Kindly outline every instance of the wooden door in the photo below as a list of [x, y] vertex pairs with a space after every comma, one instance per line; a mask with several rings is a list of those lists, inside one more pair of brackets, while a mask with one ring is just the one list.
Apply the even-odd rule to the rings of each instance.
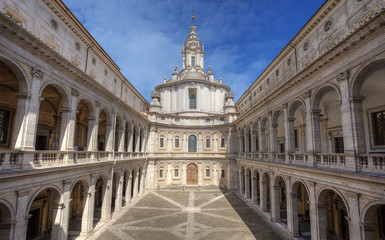
[[197, 185], [198, 183], [198, 169], [196, 165], [194, 164], [189, 164], [187, 167], [187, 185]]

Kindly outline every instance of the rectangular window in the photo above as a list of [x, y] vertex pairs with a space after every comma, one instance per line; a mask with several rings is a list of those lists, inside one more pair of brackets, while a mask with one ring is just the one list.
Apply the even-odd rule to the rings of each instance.
[[195, 65], [195, 56], [192, 56], [191, 59], [191, 66], [194, 67]]
[[210, 176], [210, 168], [208, 167], [204, 170], [206, 170], [205, 173], [205, 177], [209, 178]]
[[220, 147], [220, 148], [224, 149], [222, 148], [225, 148], [225, 138], [221, 138]]
[[3, 109], [0, 109], [0, 147], [4, 147], [8, 148], [10, 145], [11, 132], [12, 118], [12, 111]]
[[221, 178], [225, 178], [225, 170], [223, 168], [221, 171]]
[[335, 153], [344, 153], [344, 144], [343, 137], [337, 137], [333, 138], [335, 139]]
[[163, 169], [162, 167], [159, 171], [159, 178], [163, 178]]
[[159, 146], [160, 148], [164, 148], [164, 138], [162, 135], [160, 138]]
[[208, 136], [205, 141], [205, 147], [206, 149], [210, 149], [211, 147], [211, 145], [210, 142], [211, 144], [210, 139]]
[[189, 89], [189, 109], [194, 109], [198, 108], [196, 106], [196, 89]]
[[180, 169], [176, 168], [174, 170], [174, 177], [177, 178], [179, 177], [179, 170]]
[[385, 145], [385, 110], [381, 111], [371, 113], [372, 132], [373, 138], [373, 144], [374, 146], [378, 146]]
[[178, 148], [177, 149], [180, 147], [179, 142], [179, 137], [176, 137], [175, 140], [174, 144], [174, 148]]

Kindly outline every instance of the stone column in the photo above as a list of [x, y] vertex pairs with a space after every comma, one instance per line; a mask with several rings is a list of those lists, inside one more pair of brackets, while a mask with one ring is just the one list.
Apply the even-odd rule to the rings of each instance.
[[133, 152], [133, 139], [134, 139], [133, 135], [132, 126], [131, 128], [129, 124], [128, 131], [128, 135], [127, 139], [128, 143], [127, 152]]
[[[314, 151], [316, 153], [320, 153], [322, 148], [321, 139], [321, 131], [320, 116], [321, 110], [319, 109], [312, 109], [311, 111], [312, 127], [312, 131], [313, 137], [312, 135], [314, 146], [313, 152]], [[309, 145], [308, 148], [309, 150]]]
[[[364, 128], [362, 119], [362, 107], [357, 109], [361, 116], [360, 118], [353, 118], [354, 115], [352, 111], [356, 110], [351, 106], [350, 102], [349, 83], [348, 84], [349, 76], [349, 70], [341, 73], [336, 77], [340, 84], [341, 98], [341, 118], [343, 134], [344, 146], [344, 150], [346, 155], [346, 167], [356, 172], [359, 168], [359, 164], [358, 159], [356, 156], [358, 152], [358, 146], [363, 153], [367, 150], [363, 148], [365, 141], [363, 128]], [[357, 136], [354, 130], [359, 130], [359, 133], [363, 136], [359, 136], [363, 143], [355, 142]], [[354, 128], [352, 123], [358, 123], [358, 129], [356, 124]], [[357, 102], [360, 103], [360, 101]]]
[[350, 212], [349, 217], [345, 217], [348, 218], [349, 226], [349, 235], [351, 240], [361, 240], [360, 222], [360, 215], [359, 198], [359, 194], [357, 193], [351, 192], [347, 192], [348, 198], [349, 199], [347, 199]]
[[182, 166], [182, 184], [183, 186], [187, 185], [187, 163], [184, 162]]
[[144, 193], [144, 183], [145, 183], [144, 181], [146, 172], [143, 167], [140, 177], [140, 181], [139, 190], [139, 195], [140, 195]]
[[[119, 126], [118, 133], [118, 139], [119, 143], [118, 148], [118, 152], [124, 152], [124, 148], [125, 134], [125, 130], [124, 125], [125, 127], [125, 121], [123, 121], [123, 125], [121, 126]], [[117, 144], [116, 142], [115, 144]]]
[[17, 191], [17, 202], [16, 211], [15, 228], [14, 239], [25, 239], [26, 237], [28, 223], [28, 219], [32, 216], [28, 215], [29, 209], [27, 209], [28, 205], [29, 195], [29, 190], [23, 190], [21, 191]]
[[[297, 212], [296, 210], [294, 213], [293, 208], [293, 203], [292, 205], [293, 199], [293, 194], [289, 186], [288, 188], [285, 183], [285, 186], [286, 194], [284, 193], [286, 196], [285, 195], [286, 201], [286, 206], [287, 224], [287, 228], [289, 233], [293, 236], [294, 231], [293, 218], [294, 220], [293, 215], [298, 213]], [[290, 180], [289, 178], [287, 185], [290, 186], [291, 186]], [[296, 197], [296, 193], [294, 193], [295, 198]]]
[[256, 176], [252, 176], [251, 186], [252, 192], [251, 197], [251, 201], [254, 205], [256, 202]]
[[239, 193], [242, 194], [243, 194], [242, 189], [242, 181], [243, 183], [242, 178], [243, 178], [242, 174], [241, 169], [239, 166], [237, 171], [238, 173], [238, 181]]
[[249, 176], [249, 172], [247, 169], [245, 172], [245, 180], [244, 178], [245, 182], [245, 198], [249, 198], [250, 191], [250, 187], [249, 184], [250, 184], [249, 180], [250, 174]]
[[[41, 81], [44, 77], [44, 73], [36, 69], [32, 69], [32, 76], [31, 93], [31, 97], [29, 101], [29, 108], [28, 112], [26, 116], [26, 124], [24, 142], [22, 146], [22, 150], [35, 150], [36, 133], [37, 129], [39, 112], [40, 104], [40, 91]], [[16, 230], [15, 238], [18, 233]]]
[[115, 202], [115, 207], [114, 212], [118, 212], [120, 211], [122, 207], [123, 187], [124, 175], [123, 177], [124, 171], [120, 176], [120, 178], [116, 180], [115, 186], [117, 187]]
[[114, 138], [115, 140], [114, 134], [113, 127], [111, 122], [107, 122], [105, 123], [106, 129], [106, 140], [105, 151], [111, 151], [111, 153], [114, 149], [113, 145], [114, 143]]
[[134, 198], [137, 197], [139, 192], [138, 191], [138, 186], [139, 182], [138, 184], [139, 176], [139, 167], [136, 172], [134, 178], [135, 176], [134, 187], [133, 196]]
[[279, 199], [280, 195], [279, 190], [279, 185], [275, 185], [274, 179], [273, 176], [270, 180], [271, 191], [270, 189], [271, 195], [271, 212], [272, 220], [276, 222], [279, 222], [280, 220], [280, 203]]
[[[83, 202], [84, 200], [84, 205], [82, 217], [81, 227], [81, 231], [80, 236], [87, 236], [89, 232], [92, 228], [93, 223], [94, 201], [94, 199], [95, 185], [93, 184], [92, 183], [89, 187], [87, 192], [84, 193]], [[92, 176], [91, 178], [91, 183], [93, 182]]]
[[135, 136], [135, 152], [141, 152], [139, 151], [140, 149], [140, 142], [139, 144], [140, 136], [140, 129], [139, 127], [137, 133], [136, 131], [134, 138]]
[[198, 186], [202, 186], [203, 178], [202, 169], [203, 171], [202, 167], [202, 164], [200, 163], [198, 163]]
[[28, 103], [29, 105], [31, 95], [27, 93], [16, 93], [17, 98], [18, 98], [16, 111], [15, 115], [14, 126], [20, 126], [18, 127], [14, 127], [13, 130], [13, 142], [11, 146], [15, 149], [22, 149], [23, 147], [23, 142], [25, 137], [25, 130], [28, 123], [26, 118], [24, 117], [27, 116], [28, 118]]
[[[287, 118], [285, 124], [285, 144], [286, 152], [293, 153], [296, 151], [295, 146], [295, 135], [294, 124], [295, 118]], [[299, 132], [298, 134], [300, 134]]]
[[266, 151], [266, 144], [265, 133], [265, 129], [263, 125], [262, 127], [261, 120], [259, 120], [258, 123], [259, 140], [259, 144], [260, 148], [259, 150], [261, 153], [265, 153]]
[[257, 152], [256, 143], [256, 136], [257, 132], [255, 128], [254, 130], [254, 127], [252, 127], [251, 134], [251, 150], [249, 150], [253, 153], [256, 153]]
[[[311, 109], [312, 109], [311, 105], [310, 96], [311, 92], [307, 91], [303, 96], [305, 104], [306, 116], [306, 129], [305, 127], [306, 135], [306, 143], [307, 153], [315, 153], [315, 146], [313, 132], [313, 120], [312, 113]], [[310, 165], [315, 167], [315, 161], [313, 158], [313, 156], [309, 156]]]
[[244, 134], [243, 136], [244, 140], [243, 144], [244, 143], [243, 151], [244, 153], [248, 153], [249, 151], [248, 146], [249, 148], [249, 142], [248, 144], [249, 140], [249, 136], [248, 138], [249, 133], [245, 128], [244, 130]]
[[172, 178], [172, 172], [171, 163], [169, 163], [171, 162], [167, 163], [167, 173], [166, 178], [167, 176], [166, 180], [166, 184], [169, 185], [171, 184]]
[[111, 206], [112, 192], [112, 188], [113, 172], [111, 171], [109, 171], [107, 175], [107, 182], [103, 190], [104, 191], [103, 198], [101, 216], [101, 221], [105, 221], [109, 219], [110, 219], [111, 213]]
[[287, 194], [288, 203], [287, 206], [290, 206], [290, 216], [289, 214], [289, 210], [287, 213], [288, 229], [292, 236], [299, 236], [298, 219], [298, 206], [297, 193], [295, 192], [290, 192], [290, 194]]
[[[71, 108], [64, 108], [64, 107], [60, 109], [61, 113], [61, 121], [60, 132], [59, 149], [62, 151], [70, 150], [69, 151], [73, 150], [74, 140], [75, 128], [76, 114], [76, 110], [72, 112], [75, 112], [75, 114], [71, 113]], [[76, 107], [76, 101], [73, 107]]]
[[266, 179], [261, 174], [260, 187], [260, 210], [263, 212], [267, 212], [267, 192]]
[[217, 171], [218, 173], [217, 168], [217, 163], [213, 163], [213, 185], [217, 186], [219, 185], [218, 182], [218, 178]]
[[274, 123], [271, 120], [270, 123], [270, 134], [271, 132], [270, 139], [271, 153], [277, 153], [278, 151], [278, 143], [277, 132], [277, 128], [278, 124]]
[[66, 240], [68, 236], [69, 215], [70, 200], [71, 190], [71, 185], [72, 181], [70, 180], [63, 180], [63, 190], [64, 188], [62, 199], [63, 201], [62, 206], [61, 213], [62, 214], [58, 213], [59, 217], [61, 215], [58, 219], [60, 223], [59, 225], [60, 227], [60, 239]]
[[[311, 235], [311, 239], [320, 239], [319, 234], [318, 227], [321, 223], [321, 220], [323, 220], [322, 224], [325, 225], [326, 222], [325, 217], [325, 208], [322, 209], [323, 205], [319, 205], [317, 204], [316, 199], [316, 195], [315, 182], [308, 182], [309, 192], [309, 211], [310, 221]], [[323, 219], [320, 220], [320, 216], [319, 215], [317, 220], [318, 209], [319, 210], [321, 210], [321, 214], [323, 218]], [[321, 209], [317, 208], [319, 206]], [[326, 237], [325, 235], [324, 240]]]
[[126, 192], [125, 197], [127, 204], [130, 200], [131, 202], [131, 193], [132, 181], [131, 183], [132, 179], [132, 171], [130, 168], [129, 172], [126, 187]]
[[88, 127], [87, 140], [88, 138], [87, 149], [89, 151], [97, 151], [97, 140], [98, 124], [98, 120], [97, 122], [95, 116], [91, 116], [87, 118], [88, 120]]

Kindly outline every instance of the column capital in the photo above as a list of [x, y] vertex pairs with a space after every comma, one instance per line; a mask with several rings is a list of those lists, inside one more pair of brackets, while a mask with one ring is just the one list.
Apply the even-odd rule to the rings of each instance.
[[29, 194], [30, 190], [28, 189], [22, 189], [24, 190], [20, 190], [16, 191], [18, 197], [21, 197]]
[[344, 81], [349, 79], [350, 73], [349, 69], [347, 70], [342, 72], [338, 74], [336, 78], [338, 82]]
[[34, 68], [33, 67], [31, 73], [33, 78], [40, 80], [42, 80], [44, 78], [44, 74], [41, 70]]

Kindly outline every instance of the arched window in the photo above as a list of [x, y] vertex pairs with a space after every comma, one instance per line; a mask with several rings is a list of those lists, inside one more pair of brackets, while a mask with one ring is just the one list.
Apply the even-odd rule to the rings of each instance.
[[211, 147], [211, 141], [210, 137], [206, 137], [205, 140], [205, 147], [206, 149], [210, 149]]
[[211, 172], [210, 171], [210, 167], [206, 167], [205, 170], [205, 176], [206, 178], [210, 178]]
[[188, 152], [197, 152], [197, 137], [194, 135], [190, 135], [188, 138]]
[[225, 169], [221, 169], [221, 178], [225, 178]]
[[164, 148], [164, 137], [162, 134], [159, 139], [159, 148]]
[[220, 148], [223, 149], [225, 148], [225, 138], [223, 137], [221, 137], [220, 144]]
[[177, 135], [174, 140], [174, 147], [175, 149], [179, 149], [180, 147], [180, 139]]
[[192, 56], [191, 59], [191, 66], [194, 67], [195, 65], [195, 56]]
[[174, 178], [179, 178], [179, 169], [180, 168], [176, 167], [174, 169]]
[[159, 170], [159, 178], [162, 179], [164, 178], [164, 170], [162, 166]]

